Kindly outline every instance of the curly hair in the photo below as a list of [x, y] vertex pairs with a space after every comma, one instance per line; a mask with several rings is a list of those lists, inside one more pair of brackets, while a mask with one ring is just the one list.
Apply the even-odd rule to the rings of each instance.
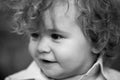
[[[82, 25], [83, 32], [84, 32], [87, 37], [91, 40], [94, 47], [98, 50], [99, 50], [99, 53], [104, 54], [104, 61], [106, 62], [110, 60], [108, 59], [112, 59], [112, 57], [116, 54], [112, 52], [116, 46], [118, 46], [120, 43], [120, 1], [118, 0], [75, 0], [77, 8], [80, 9], [80, 14], [78, 18], [79, 23]], [[27, 33], [35, 32], [39, 30], [39, 31], [43, 31], [44, 29], [44, 27], [42, 27], [43, 23], [43, 18], [42, 16], [47, 9], [53, 4], [54, 0], [10, 0], [7, 2], [9, 3], [8, 6], [17, 11], [13, 17], [13, 23], [14, 23], [13, 27], [16, 32], [20, 34]], [[82, 5], [82, 10], [81, 8]]]
[[114, 59], [117, 55], [118, 54], [114, 55], [116, 54], [112, 51], [114, 51], [116, 46], [118, 46], [120, 43], [120, 9], [119, 11], [120, 7], [120, 1], [118, 0], [82, 0], [83, 5], [84, 9], [82, 12], [82, 15], [79, 16], [80, 22], [81, 22], [85, 32], [89, 38], [90, 38], [92, 42], [94, 47], [100, 52], [98, 53], [104, 54], [103, 58], [104, 60], [104, 65], [109, 65], [108, 60], [110, 63], [110, 60]]

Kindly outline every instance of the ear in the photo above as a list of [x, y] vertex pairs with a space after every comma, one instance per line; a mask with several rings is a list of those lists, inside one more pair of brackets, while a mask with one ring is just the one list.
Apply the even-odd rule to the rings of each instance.
[[102, 52], [100, 51], [103, 51], [105, 48], [108, 42], [108, 38], [109, 39], [107, 35], [104, 34], [98, 41], [98, 42], [93, 45], [92, 51], [94, 54], [98, 54]]

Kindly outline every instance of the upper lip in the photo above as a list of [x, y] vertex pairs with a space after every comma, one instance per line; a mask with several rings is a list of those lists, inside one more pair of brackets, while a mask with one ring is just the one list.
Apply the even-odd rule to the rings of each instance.
[[52, 62], [58, 62], [56, 60], [52, 59], [45, 58], [43, 57], [39, 57], [39, 60]]
[[57, 62], [55, 59], [55, 58], [48, 56], [42, 55], [38, 55], [36, 56], [39, 60], [44, 61], [53, 62]]

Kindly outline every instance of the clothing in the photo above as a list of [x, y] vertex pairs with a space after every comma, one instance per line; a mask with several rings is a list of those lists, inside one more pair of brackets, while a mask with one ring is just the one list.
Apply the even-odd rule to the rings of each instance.
[[[82, 78], [78, 79], [79, 80], [89, 80], [89, 76], [94, 74], [95, 71], [94, 70], [99, 67], [100, 69], [101, 76], [100, 74], [96, 79], [97, 80], [120, 80], [120, 72], [117, 71], [109, 68], [104, 67], [103, 69], [102, 58], [99, 58], [97, 62], [91, 67], [87, 73], [80, 77]], [[25, 70], [21, 71], [6, 78], [5, 80], [51, 80], [49, 79], [42, 74], [42, 73], [35, 62], [33, 61], [29, 67]]]

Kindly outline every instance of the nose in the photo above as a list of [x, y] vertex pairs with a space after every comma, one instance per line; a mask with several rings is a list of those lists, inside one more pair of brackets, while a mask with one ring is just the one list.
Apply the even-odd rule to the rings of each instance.
[[37, 48], [38, 53], [42, 53], [40, 54], [45, 53], [50, 53], [51, 50], [49, 44], [49, 39], [45, 38], [41, 39], [38, 43]]

